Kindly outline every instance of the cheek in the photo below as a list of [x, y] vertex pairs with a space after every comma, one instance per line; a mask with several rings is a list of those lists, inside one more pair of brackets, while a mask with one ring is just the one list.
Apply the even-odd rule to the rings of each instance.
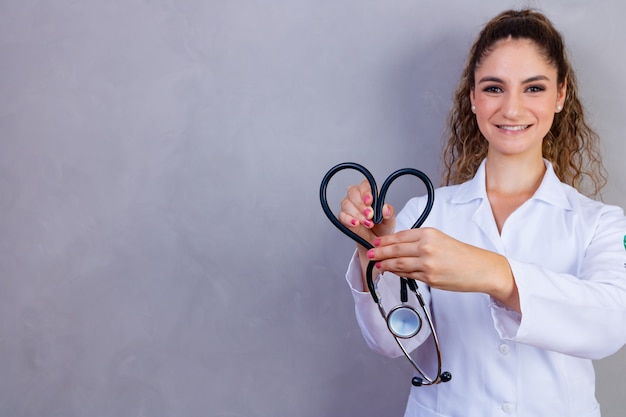
[[476, 113], [478, 116], [479, 112], [482, 115], [492, 114], [500, 108], [500, 101], [496, 99], [477, 96], [473, 104], [476, 106]]
[[486, 123], [492, 116], [498, 112], [498, 106], [494, 105], [493, 101], [486, 100], [482, 101], [478, 100], [480, 101], [476, 101], [476, 107], [475, 116], [477, 121], [480, 125]]
[[488, 115], [483, 111], [478, 111], [478, 109], [475, 115], [475, 116], [478, 127], [478, 128], [483, 135], [484, 136], [488, 136], [488, 133], [492, 125], [489, 121], [490, 119]]
[[556, 108], [556, 104], [549, 103], [535, 108], [535, 115], [538, 120], [542, 121], [547, 124], [552, 125], [555, 115]]

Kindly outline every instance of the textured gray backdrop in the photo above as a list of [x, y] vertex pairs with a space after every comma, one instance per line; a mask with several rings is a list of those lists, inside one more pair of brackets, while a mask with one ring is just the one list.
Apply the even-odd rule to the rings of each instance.
[[[170, 416], [250, 417], [401, 416], [411, 375], [405, 361], [382, 358], [367, 350], [354, 320], [352, 300], [342, 275], [353, 247], [324, 217], [318, 202], [319, 181], [330, 166], [348, 160], [362, 162], [379, 177], [403, 166], [418, 167], [438, 179], [440, 139], [452, 93], [471, 39], [486, 20], [505, 8], [528, 4], [520, 1], [313, 0], [0, 0], [0, 415], [65, 417]], [[547, 0], [530, 4], [544, 10], [565, 34], [592, 122], [603, 137], [610, 180], [604, 200], [626, 207], [625, 156], [626, 59], [624, 53], [626, 3], [620, 1]], [[623, 386], [626, 358], [624, 351], [599, 363], [599, 395], [605, 416], [621, 417], [626, 403]], [[355, 181], [346, 174], [328, 193], [338, 202], [346, 182]], [[409, 184], [397, 188], [397, 205], [416, 192]]]

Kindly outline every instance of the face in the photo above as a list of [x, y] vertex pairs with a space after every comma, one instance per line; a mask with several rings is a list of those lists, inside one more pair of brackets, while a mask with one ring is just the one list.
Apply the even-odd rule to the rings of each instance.
[[566, 91], [565, 82], [562, 87], [557, 84], [557, 70], [540, 54], [536, 44], [529, 40], [521, 39], [507, 39], [498, 42], [493, 50], [481, 63], [475, 72], [475, 85], [470, 97], [472, 104], [475, 108], [476, 117], [479, 128], [489, 144], [487, 157], [506, 156], [519, 156], [542, 157], [542, 141], [550, 129], [556, 112], [560, 111], [564, 103]]

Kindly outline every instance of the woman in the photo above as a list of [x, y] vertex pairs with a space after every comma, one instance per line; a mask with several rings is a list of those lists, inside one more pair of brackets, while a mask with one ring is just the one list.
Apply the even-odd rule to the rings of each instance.
[[[375, 246], [370, 251], [359, 245], [346, 275], [355, 299], [357, 319], [369, 347], [390, 357], [402, 354], [366, 289], [364, 270], [373, 259], [379, 272], [386, 272], [378, 285], [387, 309], [399, 304], [397, 275], [416, 280], [431, 310], [442, 351], [444, 367], [454, 375], [449, 383], [411, 389], [405, 416], [493, 416], [497, 415], [542, 416], [599, 416], [592, 360], [608, 356], [620, 349], [626, 341], [626, 220], [621, 209], [586, 198], [579, 190], [589, 183], [597, 193], [604, 182], [595, 133], [587, 126], [577, 94], [577, 85], [560, 35], [543, 14], [528, 10], [503, 12], [487, 24], [472, 47], [456, 96], [450, 119], [450, 136], [444, 154], [447, 186], [437, 189], [434, 207], [421, 229], [409, 229], [425, 205], [425, 198], [413, 198], [396, 218], [393, 206], [383, 207], [384, 222], [373, 225], [372, 196], [366, 181], [349, 189], [338, 219]], [[405, 343], [419, 365], [437, 362], [429, 347], [427, 330]]]

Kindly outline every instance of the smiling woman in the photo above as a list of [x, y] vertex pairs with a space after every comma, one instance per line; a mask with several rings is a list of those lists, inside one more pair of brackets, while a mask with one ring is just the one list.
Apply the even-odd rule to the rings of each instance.
[[[575, 188], [588, 176], [598, 190], [603, 183], [602, 166], [597, 151], [597, 135], [586, 125], [577, 93], [576, 79], [566, 57], [560, 35], [542, 13], [527, 10], [504, 12], [488, 23], [471, 50], [450, 118], [450, 136], [445, 155], [447, 186], [435, 190], [434, 205], [421, 229], [410, 228], [428, 200], [421, 196], [410, 201], [397, 217], [392, 206], [386, 206], [383, 222], [372, 224], [372, 192], [367, 181], [349, 188], [338, 219], [369, 244], [358, 246], [347, 273], [361, 330], [371, 348], [389, 357], [402, 355], [377, 312], [378, 306], [369, 299], [365, 270], [373, 262], [382, 275], [376, 291], [392, 306], [399, 305], [397, 276], [415, 280], [434, 319], [444, 365], [455, 377], [447, 384], [412, 389], [405, 416], [483, 416], [513, 413], [524, 416], [600, 416], [599, 406], [595, 398], [593, 360], [613, 354], [626, 343], [626, 269], [626, 253], [622, 247], [626, 219], [622, 209], [589, 199]], [[433, 360], [423, 333], [402, 344], [422, 364]]]
[[[471, 179], [488, 153], [489, 139], [480, 125], [482, 110], [475, 100], [480, 93], [505, 94], [513, 101], [505, 104], [514, 108], [510, 109], [504, 108], [499, 111], [523, 111], [523, 105], [530, 104], [530, 97], [543, 97], [556, 93], [553, 102], [546, 102], [546, 115], [550, 119], [548, 131], [542, 138], [542, 156], [552, 163], [555, 172], [561, 181], [582, 191], [585, 185], [590, 186], [590, 195], [597, 195], [606, 182], [605, 172], [599, 155], [597, 134], [586, 124], [583, 107], [578, 97], [578, 86], [576, 76], [569, 61], [561, 35], [544, 15], [528, 11], [502, 13], [487, 24], [471, 50], [455, 95], [455, 105], [449, 120], [450, 135], [444, 153], [444, 163], [446, 167], [444, 178], [446, 184], [458, 184]], [[518, 97], [512, 97], [514, 85], [503, 85], [518, 81]], [[489, 64], [497, 73], [490, 73], [485, 69]], [[511, 52], [501, 60], [494, 58], [507, 52]], [[498, 48], [508, 42], [508, 48]], [[526, 94], [519, 92], [523, 87]], [[476, 110], [481, 112], [474, 117]], [[521, 52], [527, 60], [522, 59]]]

